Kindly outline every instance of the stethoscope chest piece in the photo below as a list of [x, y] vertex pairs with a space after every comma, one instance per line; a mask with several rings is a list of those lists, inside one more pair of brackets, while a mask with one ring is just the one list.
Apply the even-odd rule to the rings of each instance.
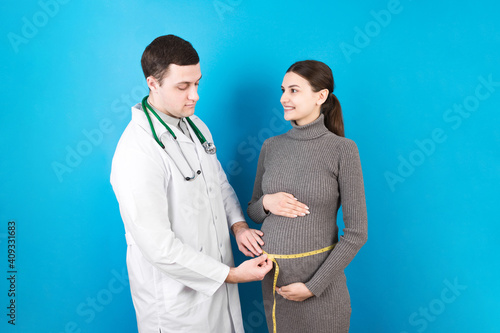
[[212, 155], [216, 153], [216, 147], [213, 143], [205, 141], [202, 145], [205, 150], [206, 153]]

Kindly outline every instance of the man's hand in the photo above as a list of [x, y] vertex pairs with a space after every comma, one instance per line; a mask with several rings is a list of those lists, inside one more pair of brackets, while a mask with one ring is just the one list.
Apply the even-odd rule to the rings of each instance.
[[276, 287], [276, 292], [284, 298], [288, 300], [301, 302], [315, 295], [308, 289], [304, 283], [293, 283], [286, 286], [280, 287]]
[[272, 261], [267, 259], [267, 255], [265, 254], [259, 257], [245, 261], [237, 267], [231, 267], [228, 275], [225, 282], [230, 283], [241, 283], [255, 281], [261, 281], [270, 270], [272, 269], [273, 265]]
[[233, 224], [231, 228], [235, 237], [236, 241], [238, 245], [238, 249], [246, 256], [253, 257], [261, 255], [262, 251], [261, 246], [265, 244], [261, 238], [263, 236], [263, 232], [259, 230], [255, 229], [250, 229], [245, 221], [241, 221]]
[[291, 194], [283, 192], [278, 192], [273, 194], [266, 194], [263, 199], [263, 205], [265, 212], [270, 211], [272, 214], [286, 217], [295, 218], [299, 216], [304, 216], [310, 213], [308, 207], [304, 204], [300, 202]]

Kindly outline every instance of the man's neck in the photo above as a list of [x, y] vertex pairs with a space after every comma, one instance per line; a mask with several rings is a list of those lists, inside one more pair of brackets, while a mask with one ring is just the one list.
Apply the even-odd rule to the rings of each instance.
[[157, 106], [159, 104], [157, 103], [156, 103], [153, 95], [149, 95], [147, 102], [156, 112], [160, 112], [168, 116], [173, 118], [180, 119], [179, 117], [176, 117], [165, 110], [162, 109]]

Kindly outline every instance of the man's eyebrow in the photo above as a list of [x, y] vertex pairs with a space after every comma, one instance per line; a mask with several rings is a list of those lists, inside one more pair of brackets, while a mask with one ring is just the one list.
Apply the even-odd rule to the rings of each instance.
[[[183, 82], [178, 82], [177, 85], [187, 84], [191, 84], [193, 82], [185, 81], [181, 81]], [[196, 82], [200, 80], [201, 80], [202, 76], [199, 76], [201, 77], [194, 82]]]

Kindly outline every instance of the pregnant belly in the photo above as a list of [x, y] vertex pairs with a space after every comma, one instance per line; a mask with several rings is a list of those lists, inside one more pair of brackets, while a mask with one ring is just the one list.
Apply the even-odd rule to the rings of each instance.
[[[308, 217], [300, 217], [294, 219], [271, 215], [265, 220], [261, 229], [264, 233], [263, 239], [265, 243], [263, 250], [270, 254], [297, 254], [321, 249], [337, 242], [336, 225], [325, 226], [325, 223], [319, 223]], [[280, 267], [280, 271], [278, 282], [283, 285], [296, 282], [307, 282], [314, 274], [328, 256], [331, 251], [316, 254], [301, 258], [285, 259], [276, 259]]]
[[335, 218], [319, 219], [312, 214], [307, 216], [294, 218], [289, 218], [273, 215], [268, 216], [263, 223], [261, 230], [264, 234], [263, 239], [266, 244], [262, 247], [266, 252], [276, 254], [294, 254], [317, 250], [336, 243], [338, 239], [338, 227], [337, 229]]

